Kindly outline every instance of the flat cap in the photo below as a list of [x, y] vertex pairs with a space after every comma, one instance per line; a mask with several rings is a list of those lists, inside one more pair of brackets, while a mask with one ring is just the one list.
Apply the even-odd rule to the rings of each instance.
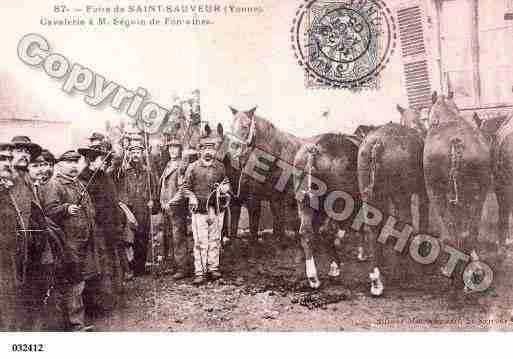
[[105, 139], [105, 135], [104, 135], [101, 133], [97, 132], [93, 132], [91, 136], [89, 138], [90, 141], [95, 141], [93, 140], [99, 141], [103, 141]]
[[75, 161], [81, 158], [82, 157], [81, 154], [74, 150], [70, 150], [65, 152], [58, 158], [58, 162], [63, 161]]

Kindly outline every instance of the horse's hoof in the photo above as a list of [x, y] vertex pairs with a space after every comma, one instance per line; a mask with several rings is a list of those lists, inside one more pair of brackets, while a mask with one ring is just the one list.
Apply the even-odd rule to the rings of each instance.
[[309, 276], [308, 280], [309, 284], [312, 289], [318, 289], [320, 287], [321, 283], [319, 279], [317, 278], [310, 278]]
[[340, 276], [340, 271], [339, 266], [336, 262], [332, 261], [330, 265], [330, 269], [328, 275], [328, 276], [332, 277], [336, 277]]
[[473, 249], [470, 255], [471, 262], [472, 261], [479, 261], [480, 259], [476, 251], [474, 250]]
[[358, 247], [358, 252], [357, 257], [358, 261], [363, 262], [367, 260], [367, 256], [365, 255], [363, 247]]
[[382, 282], [379, 270], [378, 268], [374, 268], [373, 272], [369, 274], [369, 278], [371, 279], [371, 286], [370, 291], [372, 296], [377, 297], [381, 296], [383, 294], [384, 288], [383, 282]]

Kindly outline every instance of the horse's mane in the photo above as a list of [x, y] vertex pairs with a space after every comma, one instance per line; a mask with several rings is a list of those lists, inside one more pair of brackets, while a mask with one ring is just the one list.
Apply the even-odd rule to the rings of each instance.
[[272, 122], [262, 117], [255, 116], [256, 123], [259, 133], [261, 145], [269, 144], [274, 140], [279, 143], [284, 144], [292, 144], [297, 146], [303, 144], [304, 140], [275, 126]]

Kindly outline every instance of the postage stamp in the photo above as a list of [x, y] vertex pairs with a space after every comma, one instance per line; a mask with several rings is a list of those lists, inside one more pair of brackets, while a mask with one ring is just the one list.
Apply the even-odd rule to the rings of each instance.
[[298, 63], [304, 71], [307, 88], [345, 88], [356, 90], [377, 88], [379, 84], [379, 74], [387, 64], [396, 47], [396, 26], [390, 10], [385, 3], [379, 0], [354, 0], [338, 1], [308, 0], [299, 6], [293, 21], [291, 32], [292, 46]]

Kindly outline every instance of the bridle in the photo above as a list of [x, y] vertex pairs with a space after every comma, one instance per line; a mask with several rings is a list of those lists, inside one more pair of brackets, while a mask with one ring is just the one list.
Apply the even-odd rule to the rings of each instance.
[[228, 139], [228, 145], [229, 147], [227, 152], [231, 155], [233, 159], [238, 159], [239, 168], [238, 169], [240, 172], [236, 192], [236, 198], [240, 197], [241, 188], [242, 184], [242, 180], [244, 173], [243, 169], [246, 163], [240, 159], [247, 156], [255, 146], [256, 140], [256, 122], [254, 116], [252, 116], [250, 122], [250, 126], [248, 135], [245, 140], [233, 134], [227, 133], [226, 135]]
[[[230, 146], [229, 151], [233, 156], [235, 158], [239, 158], [244, 156], [254, 148], [255, 144], [256, 126], [256, 122], [254, 116], [252, 116], [250, 122], [249, 132], [247, 138], [243, 139], [233, 134], [227, 134], [230, 141]], [[236, 143], [237, 147], [237, 150], [231, 145]]]

